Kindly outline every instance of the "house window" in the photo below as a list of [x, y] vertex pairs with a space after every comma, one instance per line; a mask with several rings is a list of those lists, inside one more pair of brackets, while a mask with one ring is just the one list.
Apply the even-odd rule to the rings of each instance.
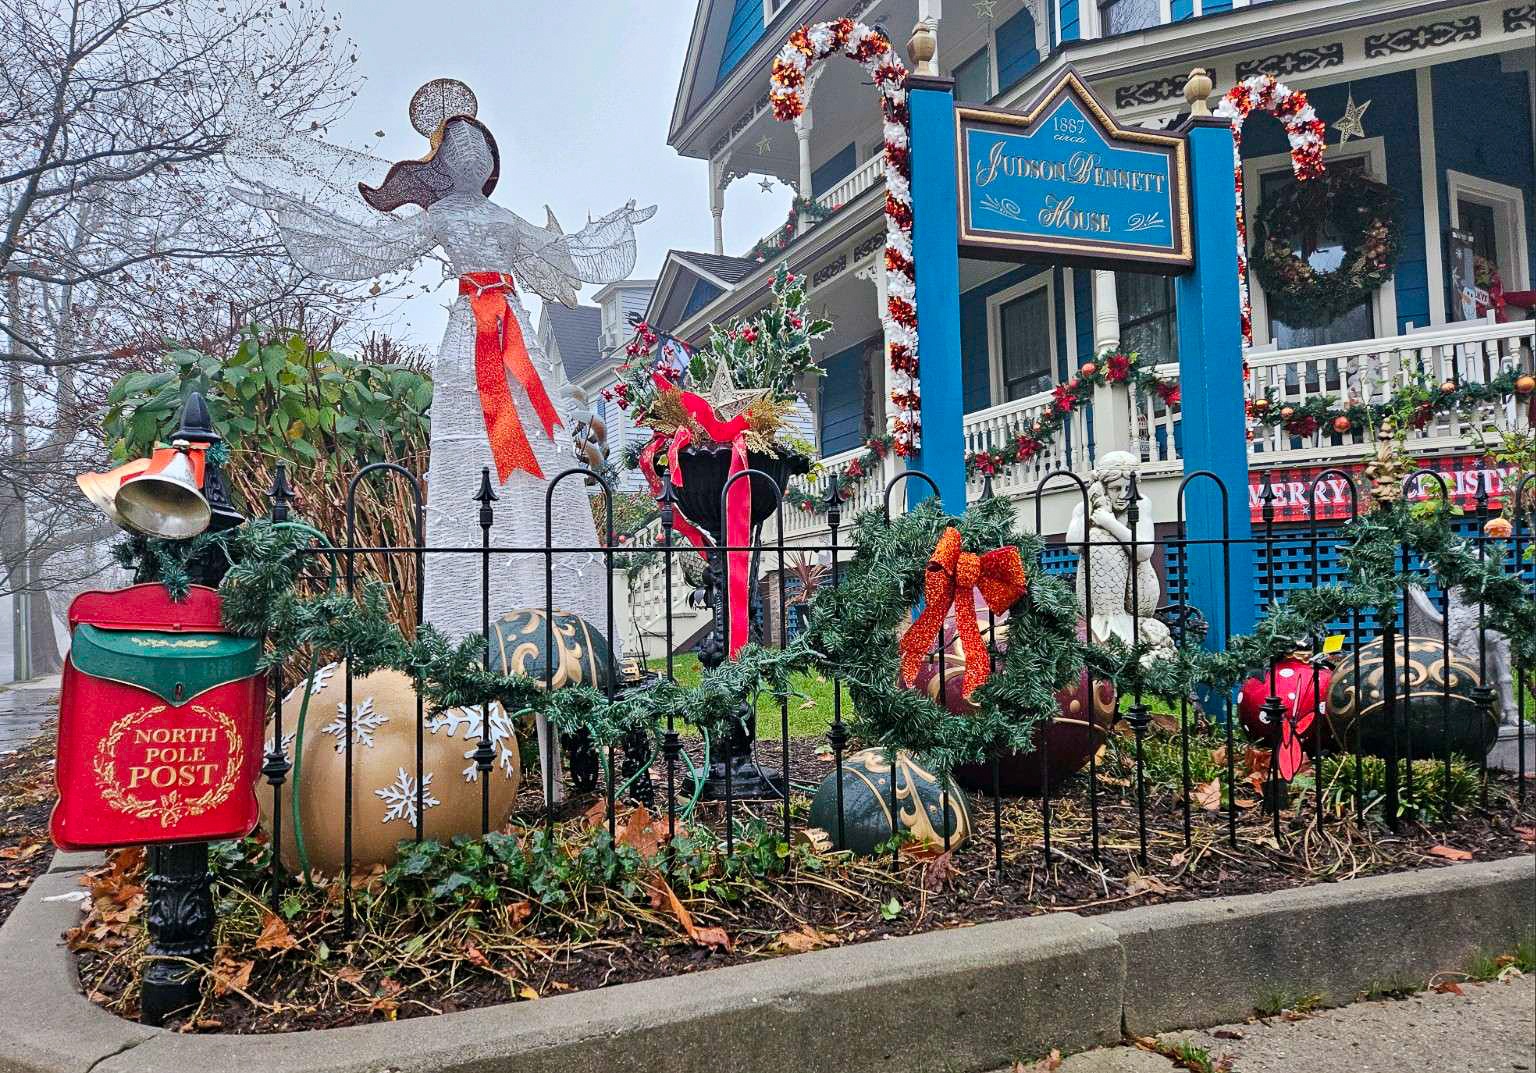
[[770, 24], [778, 12], [784, 8], [789, 2], [789, 0], [763, 0], [763, 8], [764, 26]]
[[1007, 89], [1020, 82], [1039, 61], [1039, 55], [1036, 25], [1030, 11], [1025, 7], [995, 29], [994, 38], [997, 56], [997, 81], [1001, 89]]
[[1178, 360], [1173, 280], [1169, 277], [1135, 272], [1116, 272], [1116, 287], [1119, 316], [1121, 350], [1138, 352], [1144, 361], [1159, 364]]
[[1525, 201], [1519, 188], [1448, 169], [1446, 177], [1451, 215], [1450, 226], [1471, 235], [1473, 254], [1498, 268], [1504, 290], [1523, 290], [1529, 286]]
[[1150, 28], [1161, 24], [1160, 0], [1099, 0], [1101, 35], [1107, 36]]
[[957, 66], [953, 72], [955, 84], [954, 91], [956, 101], [963, 103], [985, 103], [992, 98], [990, 60], [990, 52], [987, 47], [983, 47], [969, 58]]
[[[1268, 319], [1270, 339], [1282, 349], [1370, 339], [1376, 334], [1374, 301], [1366, 301], [1323, 325], [1313, 326], [1290, 326], [1271, 315]], [[1338, 268], [1345, 256], [1342, 240], [1333, 227], [1325, 221], [1313, 237], [1316, 247], [1307, 260], [1315, 271], [1326, 272]], [[1263, 171], [1260, 177], [1260, 204], [1296, 181], [1289, 166]], [[1362, 155], [1329, 160], [1329, 168], [1337, 174], [1347, 172], [1366, 173], [1368, 160]], [[1294, 234], [1283, 236], [1298, 244], [1305, 236]]]
[[1051, 327], [1049, 287], [1038, 286], [1032, 290], [1002, 303], [997, 311], [998, 335], [1001, 355], [1002, 401], [1016, 400], [1049, 389], [1054, 381], [1054, 351]]

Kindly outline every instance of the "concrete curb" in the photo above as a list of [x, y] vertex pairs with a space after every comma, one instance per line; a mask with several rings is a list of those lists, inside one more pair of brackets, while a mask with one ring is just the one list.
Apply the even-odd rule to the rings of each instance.
[[78, 857], [36, 882], [0, 934], [0, 1073], [164, 1073], [258, 1067], [276, 1073], [570, 1073], [618, 1069], [714, 1073], [724, 1065], [743, 1071], [977, 1071], [1058, 1048], [1068, 1052], [1117, 1041], [1124, 1027], [1139, 1034], [1239, 1020], [1270, 995], [1317, 995], [1344, 1002], [1361, 990], [1464, 966], [1474, 953], [1509, 949], [1536, 925], [1536, 859], [1523, 857], [1274, 893], [1136, 909], [1089, 918], [1065, 913], [868, 943], [589, 992], [411, 1021], [275, 1036], [186, 1036], [151, 1030], [118, 1019], [84, 1000], [58, 935], [78, 919], [77, 903], [45, 899], [77, 888]]

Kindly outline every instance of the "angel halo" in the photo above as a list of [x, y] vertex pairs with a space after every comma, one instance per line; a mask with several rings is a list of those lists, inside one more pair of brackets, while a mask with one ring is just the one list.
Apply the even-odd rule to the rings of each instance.
[[[438, 247], [459, 281], [434, 369], [426, 546], [477, 547], [482, 537], [471, 499], [482, 467], [489, 467], [502, 486], [490, 536], [492, 546], [596, 548], [595, 525], [581, 480], [568, 479], [555, 488], [548, 508], [551, 539], [546, 542], [545, 507], [548, 478], [568, 467], [570, 444], [557, 431], [563, 424], [564, 374], [539, 345], [518, 287], [574, 307], [581, 283], [606, 284], [625, 278], [634, 267], [634, 226], [653, 216], [655, 208], [636, 209], [634, 201], [567, 235], [548, 209], [543, 228], [488, 200], [499, 176], [499, 154], [491, 131], [477, 119], [475, 95], [460, 81], [440, 78], [419, 88], [410, 105], [411, 125], [431, 141], [425, 158], [395, 164], [283, 129], [250, 85], [241, 88], [230, 108], [235, 128], [225, 148], [226, 165], [241, 183], [233, 195], [268, 212], [291, 258], [304, 270], [327, 279], [358, 282], [411, 266]], [[427, 556], [423, 618], [456, 638], [480, 629], [479, 564], [476, 556]], [[609, 605], [600, 556], [595, 552], [554, 554], [554, 606], [597, 624], [606, 623]], [[492, 582], [492, 613], [546, 604], [544, 555], [502, 555]]]

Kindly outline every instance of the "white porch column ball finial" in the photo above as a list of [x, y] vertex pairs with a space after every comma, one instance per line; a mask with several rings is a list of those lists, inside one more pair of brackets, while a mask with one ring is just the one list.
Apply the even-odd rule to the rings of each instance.
[[933, 61], [937, 51], [936, 29], [930, 20], [920, 20], [915, 24], [912, 35], [907, 44], [908, 57], [913, 66], [913, 73], [922, 76], [935, 76], [939, 73]]
[[1194, 68], [1185, 84], [1184, 96], [1189, 106], [1189, 113], [1193, 116], [1203, 116], [1212, 114], [1207, 101], [1214, 89], [1214, 83], [1208, 70], [1203, 68]]

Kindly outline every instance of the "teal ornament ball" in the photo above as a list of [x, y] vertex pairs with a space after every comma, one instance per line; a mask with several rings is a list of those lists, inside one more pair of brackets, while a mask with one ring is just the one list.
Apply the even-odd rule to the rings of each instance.
[[[837, 808], [837, 771], [826, 776], [811, 802], [810, 823], [825, 832], [832, 846], [862, 855], [871, 854], [893, 835], [891, 769], [884, 749], [866, 749], [845, 758], [842, 769], [844, 840], [839, 844]], [[969, 838], [972, 826], [965, 792], [950, 780], [947, 799], [940, 779], [904, 752], [896, 753], [895, 803], [897, 828], [909, 836], [909, 843], [943, 851], [947, 834], [949, 850], [957, 848]]]
[[544, 686], [549, 675], [549, 685], [554, 688], [576, 685], [606, 691], [610, 682], [616, 682], [616, 670], [607, 638], [579, 616], [556, 609], [552, 616], [553, 630], [547, 628], [544, 608], [509, 611], [492, 623], [489, 667], [494, 672], [523, 674]]

